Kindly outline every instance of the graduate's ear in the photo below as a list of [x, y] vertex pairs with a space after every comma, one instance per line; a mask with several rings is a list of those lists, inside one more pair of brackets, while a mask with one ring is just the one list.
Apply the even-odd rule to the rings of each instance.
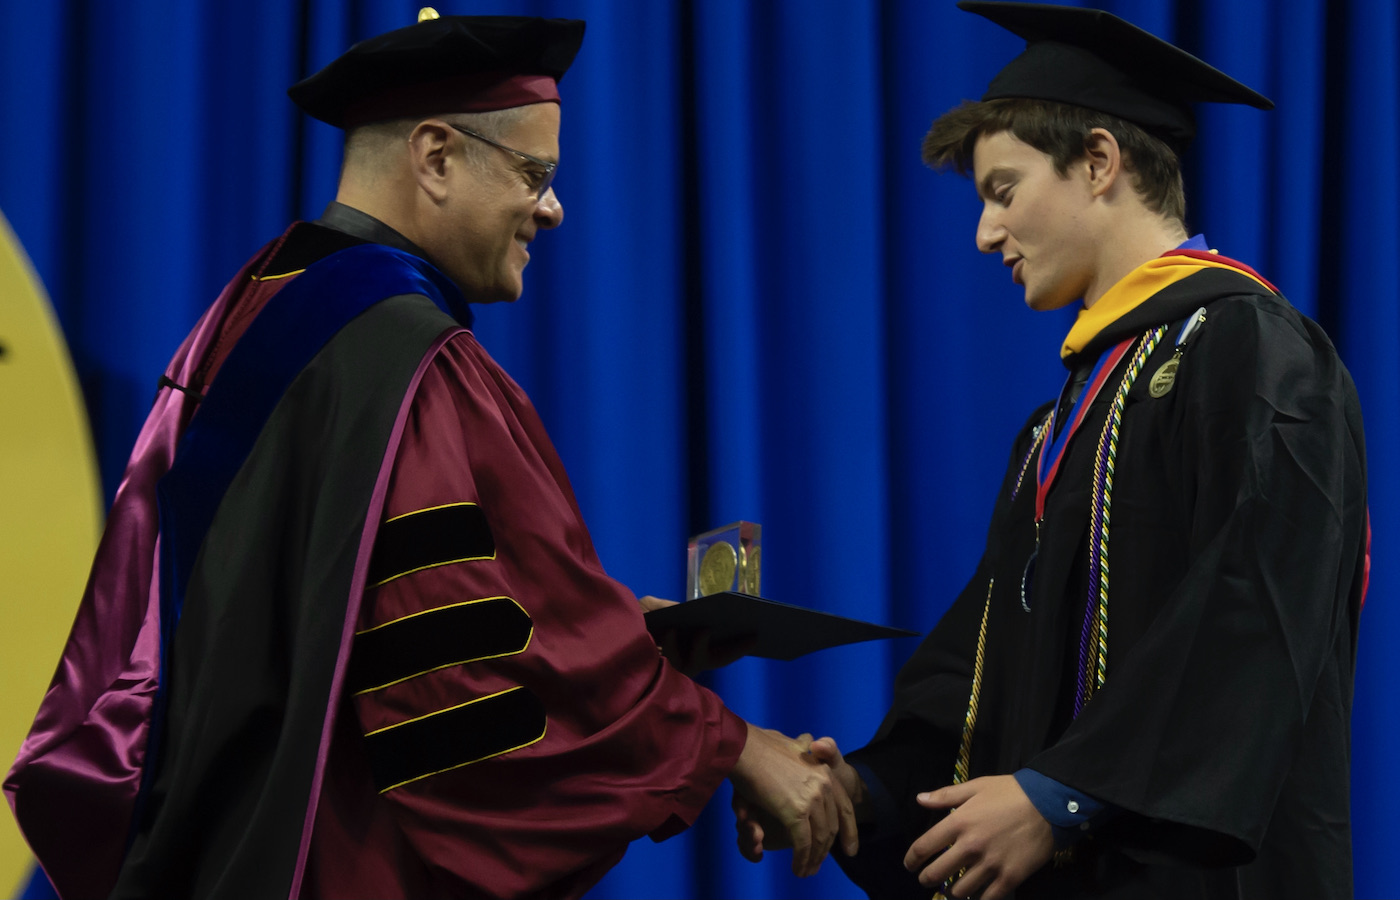
[[1085, 155], [1079, 162], [1086, 168], [1090, 190], [1094, 196], [1103, 196], [1116, 184], [1123, 175], [1123, 159], [1120, 147], [1115, 137], [1105, 128], [1093, 128], [1084, 141]]
[[417, 184], [434, 202], [441, 202], [448, 197], [448, 181], [451, 167], [459, 161], [453, 159], [451, 151], [455, 133], [446, 123], [436, 119], [428, 119], [418, 123], [413, 129], [408, 138], [410, 166]]

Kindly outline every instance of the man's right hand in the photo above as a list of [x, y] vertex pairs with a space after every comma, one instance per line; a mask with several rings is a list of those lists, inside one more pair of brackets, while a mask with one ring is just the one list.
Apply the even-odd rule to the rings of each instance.
[[[760, 856], [763, 845], [771, 849], [789, 841], [793, 849], [792, 872], [802, 878], [815, 873], [838, 836], [844, 851], [853, 856], [859, 847], [853, 804], [835, 769], [808, 751], [808, 745], [815, 751], [818, 744], [800, 743], [777, 732], [749, 725], [746, 746], [730, 777], [735, 787], [735, 808], [741, 824], [741, 849], [750, 860]], [[743, 847], [744, 808], [757, 832], [757, 855]], [[833, 741], [830, 748], [840, 758]], [[759, 823], [766, 820], [769, 826], [766, 830]], [[781, 834], [785, 841], [773, 840]]]

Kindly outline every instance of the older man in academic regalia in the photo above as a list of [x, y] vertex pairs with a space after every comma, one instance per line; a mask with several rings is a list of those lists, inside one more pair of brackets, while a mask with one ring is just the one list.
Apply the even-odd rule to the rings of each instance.
[[290, 91], [304, 111], [348, 132], [340, 193], [319, 221], [294, 224], [240, 270], [176, 354], [130, 461], [64, 659], [6, 787], [26, 835], [63, 897], [579, 897], [642, 835], [662, 839], [688, 826], [726, 775], [742, 794], [781, 818], [799, 844], [793, 868], [807, 875], [840, 831], [854, 850], [854, 819], [842, 788], [797, 743], [748, 725], [661, 657], [634, 595], [604, 574], [556, 453], [527, 397], [472, 336], [469, 303], [516, 300], [533, 239], [564, 219], [551, 183], [559, 156], [560, 80], [582, 42], [582, 21], [436, 16], [360, 44]]

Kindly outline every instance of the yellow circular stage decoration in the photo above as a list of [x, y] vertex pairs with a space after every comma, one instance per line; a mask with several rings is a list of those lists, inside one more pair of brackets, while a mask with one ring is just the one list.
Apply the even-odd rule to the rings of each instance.
[[[53, 674], [84, 588], [101, 529], [102, 496], [86, 411], [67, 348], [42, 287], [6, 220], [0, 215], [0, 615], [0, 770], [8, 771]], [[0, 814], [0, 891], [16, 890], [34, 863], [6, 804]]]

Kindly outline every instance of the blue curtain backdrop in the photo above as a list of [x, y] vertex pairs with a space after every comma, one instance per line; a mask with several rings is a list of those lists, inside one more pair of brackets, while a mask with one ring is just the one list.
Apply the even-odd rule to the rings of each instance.
[[[566, 82], [559, 194], [567, 209], [565, 227], [540, 239], [520, 303], [481, 309], [478, 336], [533, 396], [565, 460], [604, 562], [637, 591], [679, 596], [686, 535], [742, 517], [764, 525], [769, 597], [926, 631], [974, 567], [1009, 440], [1030, 409], [1058, 391], [1064, 314], [1031, 314], [999, 263], [974, 251], [975, 196], [966, 181], [921, 167], [919, 141], [933, 116], [980, 91], [1021, 42], [942, 0], [505, 0], [444, 3], [442, 13], [514, 13], [587, 18], [588, 39]], [[358, 39], [413, 21], [418, 5], [402, 0], [49, 0], [2, 0], [0, 17], [0, 203], [49, 289], [84, 383], [109, 498], [169, 353], [239, 264], [294, 217], [316, 217], [335, 190], [340, 134], [296, 113], [282, 91]], [[1209, 109], [1187, 164], [1191, 223], [1226, 254], [1250, 262], [1331, 333], [1357, 382], [1368, 428], [1375, 565], [1363, 626], [1352, 731], [1357, 895], [1399, 896], [1400, 781], [1391, 752], [1400, 740], [1400, 661], [1394, 653], [1400, 547], [1400, 293], [1392, 270], [1400, 248], [1399, 21], [1391, 0], [1112, 0], [1105, 7], [1182, 45], [1275, 98], [1279, 110]], [[832, 734], [848, 749], [864, 743], [882, 717], [894, 672], [915, 644], [909, 640], [831, 650], [786, 665], [743, 660], [710, 681], [740, 715], [789, 732]], [[790, 877], [786, 855], [752, 867], [736, 855], [725, 788], [695, 829], [662, 845], [639, 841], [593, 897], [859, 897], [833, 864], [806, 882]]]

